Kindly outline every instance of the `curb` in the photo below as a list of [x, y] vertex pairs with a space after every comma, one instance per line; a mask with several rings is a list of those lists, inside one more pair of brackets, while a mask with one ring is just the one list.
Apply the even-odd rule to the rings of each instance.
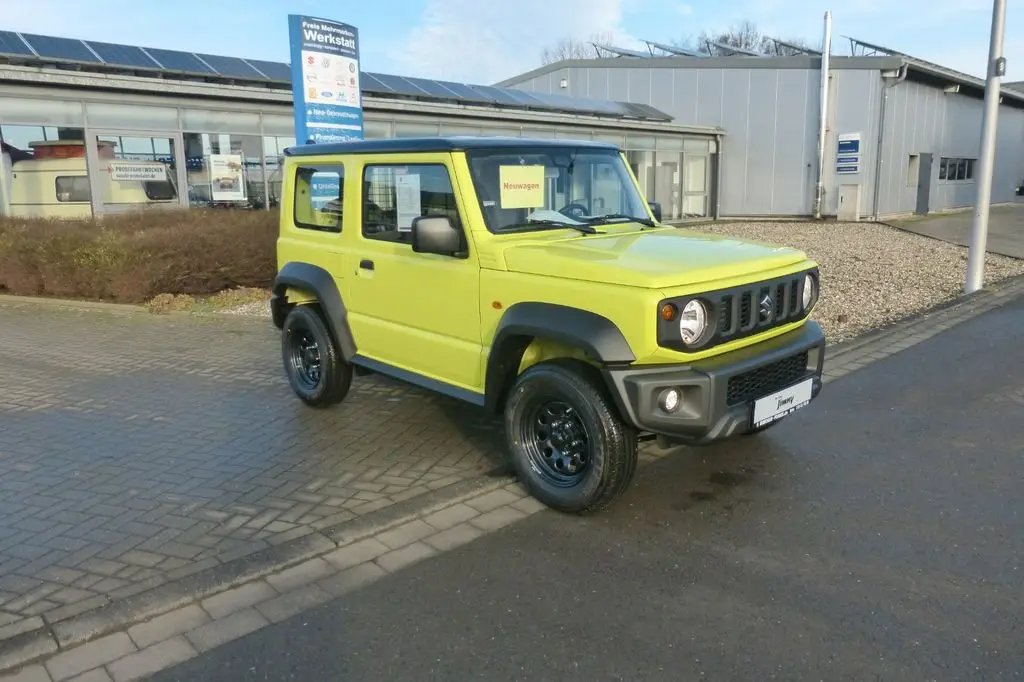
[[0, 294], [0, 304], [31, 304], [51, 307], [55, 307], [125, 313], [149, 313], [148, 309], [141, 305], [133, 304], [107, 302], [78, 299], [72, 299], [31, 296], [24, 296], [9, 294]]
[[180, 608], [327, 553], [462, 502], [505, 487], [515, 482], [515, 478], [496, 471], [455, 483], [404, 501], [357, 519], [316, 531], [273, 547], [239, 558], [65, 619], [0, 640], [0, 674], [35, 662], [41, 659]]

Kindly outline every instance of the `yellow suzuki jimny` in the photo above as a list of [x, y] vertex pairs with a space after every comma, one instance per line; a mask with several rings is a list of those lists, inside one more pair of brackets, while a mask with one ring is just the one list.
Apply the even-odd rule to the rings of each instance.
[[309, 406], [326, 406], [343, 401], [355, 376], [375, 372], [473, 404], [503, 417], [508, 450], [518, 479], [544, 504], [564, 512], [581, 512], [605, 506], [627, 488], [635, 472], [639, 440], [656, 439], [660, 447], [704, 443], [765, 430], [819, 395], [825, 343], [820, 326], [807, 318], [819, 296], [819, 268], [799, 250], [706, 235], [660, 223], [660, 206], [645, 200], [620, 148], [603, 142], [485, 137], [364, 140], [292, 147], [285, 153], [277, 273], [272, 292], [272, 320], [282, 333], [283, 364], [292, 390]]

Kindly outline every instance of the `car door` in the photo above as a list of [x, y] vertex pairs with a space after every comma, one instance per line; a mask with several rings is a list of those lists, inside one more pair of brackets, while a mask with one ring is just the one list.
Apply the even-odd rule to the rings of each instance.
[[[361, 167], [360, 232], [352, 253], [352, 274], [346, 302], [360, 356], [430, 380], [432, 388], [482, 393], [478, 261], [462, 217], [465, 213], [449, 153], [405, 155], [391, 154], [366, 157]], [[411, 246], [411, 222], [417, 216], [446, 215], [467, 235], [468, 258], [414, 252]]]

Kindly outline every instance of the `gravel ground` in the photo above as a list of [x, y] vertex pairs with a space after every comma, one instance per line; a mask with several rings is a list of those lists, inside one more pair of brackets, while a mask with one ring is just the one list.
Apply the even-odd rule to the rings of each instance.
[[[812, 317], [821, 324], [830, 343], [841, 342], [954, 298], [961, 292], [966, 269], [967, 249], [886, 226], [870, 223], [773, 222], [709, 223], [695, 227], [698, 231], [792, 246], [803, 250], [821, 266], [822, 294]], [[1024, 261], [990, 254], [986, 261], [986, 284], [1024, 273]], [[269, 301], [255, 301], [226, 310], [231, 314], [269, 316]]]
[[269, 291], [267, 294], [267, 300], [261, 301], [253, 301], [227, 309], [224, 312], [228, 314], [248, 316], [255, 316], [270, 317], [271, 313], [269, 299]]
[[[968, 253], [966, 248], [873, 223], [740, 222], [702, 225], [696, 228], [704, 232], [791, 246], [803, 250], [820, 265], [822, 284], [821, 296], [812, 317], [821, 324], [829, 342], [841, 342], [934, 306], [957, 296], [962, 292]], [[986, 284], [1024, 273], [1024, 261], [990, 254], [985, 265]]]

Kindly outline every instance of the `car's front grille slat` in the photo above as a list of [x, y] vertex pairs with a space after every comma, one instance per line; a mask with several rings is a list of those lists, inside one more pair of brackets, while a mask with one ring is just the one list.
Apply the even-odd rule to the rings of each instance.
[[806, 375], [809, 355], [807, 351], [799, 353], [757, 368], [730, 377], [727, 383], [727, 405], [732, 406], [756, 399], [792, 384]]
[[762, 332], [799, 319], [802, 311], [799, 306], [803, 273], [801, 275], [754, 283], [721, 293], [712, 303], [718, 307], [718, 325], [710, 344], [720, 343]]

